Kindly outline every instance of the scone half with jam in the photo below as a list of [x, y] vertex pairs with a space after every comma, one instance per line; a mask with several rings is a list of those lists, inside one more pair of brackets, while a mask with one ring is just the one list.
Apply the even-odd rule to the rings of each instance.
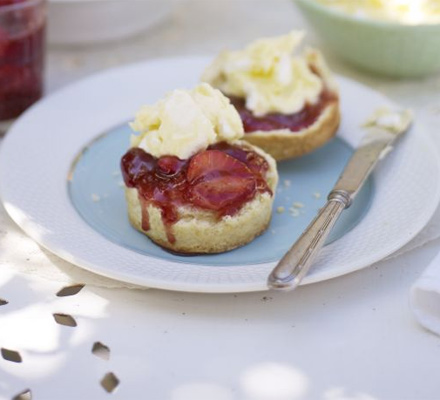
[[224, 252], [246, 244], [265, 231], [270, 222], [275, 191], [278, 175], [274, 159], [262, 150], [243, 140], [244, 130], [240, 117], [228, 99], [218, 90], [207, 84], [202, 84], [191, 90], [176, 90], [155, 104], [141, 108], [131, 126], [139, 135], [132, 135], [130, 148], [120, 161], [124, 180], [129, 219], [132, 225], [158, 245], [175, 252], [188, 254]]
[[260, 39], [249, 45], [243, 50], [222, 52], [203, 73], [202, 80], [221, 90], [231, 101], [241, 116], [245, 131], [244, 139], [268, 152], [277, 160], [298, 157], [311, 152], [328, 142], [336, 133], [340, 120], [340, 113], [338, 89], [321, 53], [317, 50], [307, 49], [301, 54], [294, 55], [302, 40], [303, 33], [294, 31], [284, 36]]

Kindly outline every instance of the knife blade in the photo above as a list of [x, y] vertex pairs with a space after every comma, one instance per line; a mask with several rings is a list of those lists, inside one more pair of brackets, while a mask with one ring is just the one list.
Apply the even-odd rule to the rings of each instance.
[[394, 111], [382, 107], [376, 111], [366, 122], [363, 126], [367, 131], [360, 144], [351, 157], [328, 197], [328, 201], [304, 232], [279, 262], [268, 277], [268, 287], [272, 289], [291, 290], [297, 287], [307, 273], [333, 227], [343, 210], [349, 207], [378, 162], [385, 157], [392, 148], [392, 144], [409, 129], [413, 118], [410, 110]]

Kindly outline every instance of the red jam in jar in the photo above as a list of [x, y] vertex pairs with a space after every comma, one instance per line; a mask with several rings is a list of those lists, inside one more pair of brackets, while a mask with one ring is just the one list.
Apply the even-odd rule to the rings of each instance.
[[257, 193], [272, 193], [266, 182], [265, 177], [269, 167], [267, 161], [260, 155], [250, 150], [223, 142], [210, 146], [206, 150], [198, 153], [186, 160], [181, 160], [174, 156], [165, 156], [156, 158], [139, 148], [131, 148], [123, 157], [121, 161], [121, 168], [126, 187], [137, 189], [142, 208], [142, 227], [145, 231], [149, 231], [149, 225], [147, 207], [151, 204], [160, 209], [163, 222], [167, 230], [167, 235], [170, 243], [174, 243], [175, 239], [172, 234], [171, 226], [178, 221], [178, 215], [177, 208], [181, 206], [192, 206], [200, 209], [214, 212], [218, 218], [238, 212], [245, 203], [253, 199]]
[[45, 29], [45, 0], [0, 0], [0, 121], [10, 120], [17, 117], [27, 108], [41, 97], [43, 88], [44, 45]]

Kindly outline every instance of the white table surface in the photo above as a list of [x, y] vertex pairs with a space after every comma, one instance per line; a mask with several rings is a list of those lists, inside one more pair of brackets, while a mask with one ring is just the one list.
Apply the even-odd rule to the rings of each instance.
[[[409, 308], [408, 293], [410, 286], [439, 251], [440, 241], [436, 240], [404, 255], [336, 279], [300, 288], [292, 293], [264, 293], [207, 295], [147, 290], [109, 289], [87, 286], [76, 296], [60, 298], [54, 295], [63, 285], [37, 277], [7, 270], [0, 273], [0, 297], [10, 302], [0, 308], [0, 347], [21, 351], [23, 363], [11, 363], [0, 358], [0, 399], [9, 399], [26, 388], [31, 388], [34, 400], [73, 399], [270, 400], [316, 399], [333, 400], [416, 399], [440, 399], [440, 339], [417, 325]], [[191, 54], [212, 54], [225, 47], [238, 47], [257, 37], [284, 33], [291, 29], [305, 27], [304, 23], [288, 0], [189, 0], [179, 3], [172, 17], [159, 26], [137, 37], [124, 42], [70, 49], [54, 48], [49, 51], [47, 76], [49, 92], [79, 78], [112, 66], [156, 57]], [[401, 103], [414, 108], [423, 116], [437, 118], [440, 107], [440, 76], [423, 80], [402, 82], [376, 78], [358, 72], [327, 53], [332, 69], [375, 87]], [[0, 267], [35, 262], [62, 263], [36, 246], [25, 246], [22, 253], [7, 247], [11, 237], [26, 244], [28, 240], [9, 218], [0, 228]], [[122, 382], [113, 394], [106, 393], [98, 383], [111, 370]], [[55, 324], [51, 314], [56, 312], [67, 313], [75, 317], [78, 325], [75, 329]], [[90, 354], [94, 341], [100, 341], [111, 348], [110, 360], [106, 361]], [[308, 43], [320, 45], [315, 36], [309, 35]]]

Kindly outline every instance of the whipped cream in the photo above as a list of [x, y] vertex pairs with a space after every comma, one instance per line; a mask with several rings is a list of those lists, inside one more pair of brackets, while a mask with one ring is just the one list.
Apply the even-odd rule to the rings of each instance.
[[310, 70], [306, 56], [293, 56], [293, 52], [297, 49], [304, 36], [302, 32], [294, 31], [286, 35], [272, 38], [260, 39], [250, 44], [242, 51], [223, 51], [204, 72], [202, 76], [202, 81], [207, 82], [216, 87], [229, 96], [245, 98], [247, 108], [257, 116], [261, 116], [272, 112], [288, 114], [300, 111], [306, 103], [316, 103], [323, 88], [323, 81]]
[[407, 24], [440, 23], [440, 0], [315, 0], [320, 3], [350, 14], [360, 18], [370, 18]]
[[148, 153], [158, 158], [165, 155], [172, 155], [182, 159], [187, 159], [199, 151], [206, 149], [209, 145], [223, 141], [231, 141], [239, 139], [244, 135], [243, 124], [237, 111], [230, 103], [229, 99], [218, 90], [203, 82], [192, 90], [175, 90], [154, 105], [143, 106], [137, 114], [135, 120], [130, 125], [133, 130], [140, 133], [140, 135], [132, 135], [131, 146], [141, 148]]

